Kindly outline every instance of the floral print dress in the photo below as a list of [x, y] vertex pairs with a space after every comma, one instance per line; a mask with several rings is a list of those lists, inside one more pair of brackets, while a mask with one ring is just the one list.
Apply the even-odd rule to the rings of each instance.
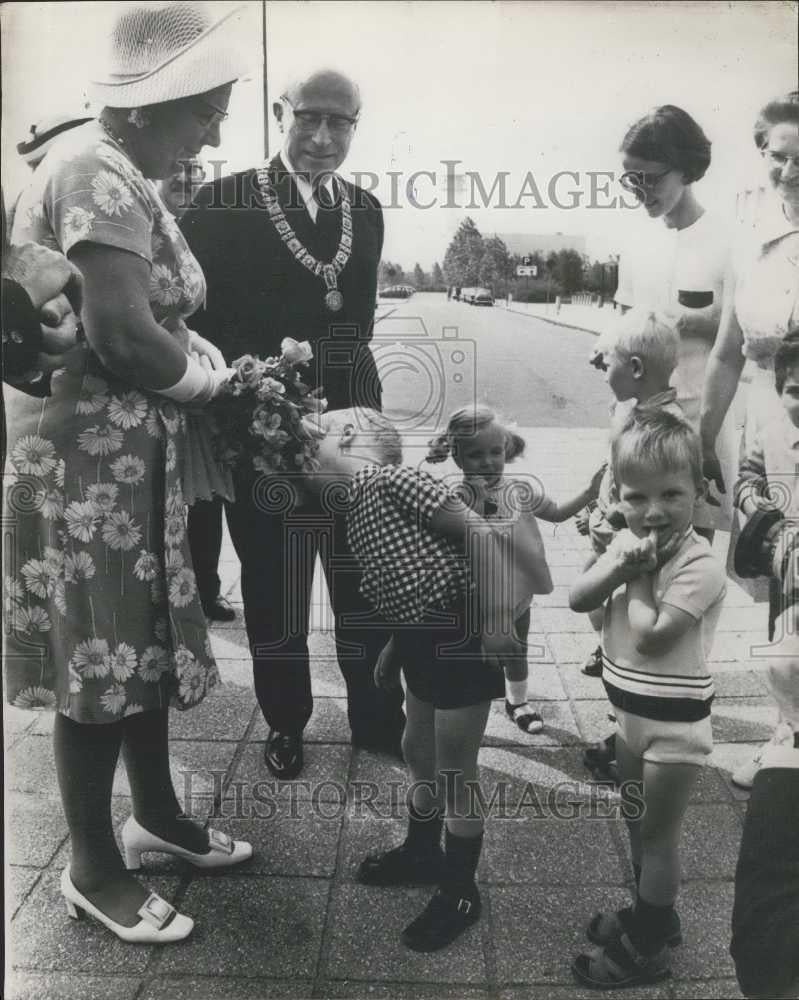
[[[20, 708], [51, 706], [79, 723], [101, 723], [171, 704], [182, 709], [196, 705], [219, 680], [197, 591], [185, 526], [186, 495], [230, 495], [228, 482], [211, 458], [210, 436], [203, 419], [159, 395], [127, 383], [104, 368], [88, 346], [77, 364], [52, 376], [52, 396], [39, 399], [11, 390], [6, 396], [9, 437], [4, 485], [4, 663], [7, 700]], [[131, 251], [151, 264], [150, 303], [154, 318], [186, 346], [185, 318], [201, 304], [206, 289], [202, 272], [155, 189], [95, 121], [72, 131], [50, 152], [19, 201], [11, 241], [36, 241], [66, 252], [81, 240]]]

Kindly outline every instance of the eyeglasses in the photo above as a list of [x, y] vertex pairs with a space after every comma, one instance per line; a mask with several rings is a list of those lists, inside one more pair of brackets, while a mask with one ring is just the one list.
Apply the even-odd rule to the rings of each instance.
[[211, 102], [204, 100], [199, 103], [203, 106], [204, 110], [199, 110], [192, 107], [192, 113], [197, 120], [205, 129], [209, 129], [216, 125], [220, 124], [228, 118], [228, 113]]
[[640, 171], [627, 171], [620, 176], [620, 183], [627, 191], [646, 190], [653, 190], [668, 174], [672, 172], [672, 167], [658, 174]]
[[349, 116], [338, 114], [328, 114], [310, 110], [296, 110], [285, 96], [281, 98], [291, 110], [296, 124], [300, 131], [311, 133], [316, 132], [323, 122], [327, 125], [328, 130], [334, 134], [345, 135], [354, 129], [358, 121], [358, 116]]
[[795, 169], [799, 170], [799, 155], [789, 155], [776, 151], [766, 149], [761, 152], [774, 166], [782, 168], [790, 163]]

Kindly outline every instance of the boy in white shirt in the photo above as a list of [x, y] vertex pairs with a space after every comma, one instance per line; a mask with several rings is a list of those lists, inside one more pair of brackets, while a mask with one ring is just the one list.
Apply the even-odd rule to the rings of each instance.
[[681, 941], [680, 921], [674, 908], [680, 877], [678, 845], [682, 820], [701, 767], [712, 750], [710, 707], [714, 691], [706, 663], [726, 589], [726, 575], [707, 542], [693, 530], [692, 519], [696, 500], [704, 491], [700, 442], [685, 420], [663, 410], [638, 409], [612, 444], [612, 467], [627, 528], [617, 533], [605, 553], [590, 563], [571, 589], [570, 604], [575, 611], [590, 611], [605, 604], [603, 635], [603, 680], [618, 721], [616, 744], [623, 802], [638, 885], [636, 904], [613, 915], [597, 914], [588, 924], [588, 938], [603, 951], [579, 955], [571, 967], [577, 979], [592, 988], [611, 989], [654, 982], [670, 974], [669, 946]]

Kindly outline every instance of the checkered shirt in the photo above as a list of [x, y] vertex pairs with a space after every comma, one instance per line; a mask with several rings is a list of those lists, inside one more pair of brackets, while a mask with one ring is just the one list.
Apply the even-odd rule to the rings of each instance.
[[350, 548], [357, 557], [362, 569], [361, 593], [381, 612], [386, 621], [412, 623], [423, 621], [426, 611], [450, 609], [467, 589], [469, 579], [465, 555], [452, 542], [430, 530], [431, 519], [441, 507], [458, 499], [445, 485], [427, 473], [407, 466], [388, 466], [366, 465], [356, 474], [352, 484], [350, 508], [347, 513], [347, 531]]

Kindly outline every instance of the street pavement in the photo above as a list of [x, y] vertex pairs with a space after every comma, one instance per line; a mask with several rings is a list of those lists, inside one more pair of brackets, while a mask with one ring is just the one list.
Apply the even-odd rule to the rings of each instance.
[[[253, 842], [255, 858], [234, 871], [209, 877], [165, 856], [149, 855], [143, 880], [195, 919], [196, 928], [187, 942], [162, 948], [124, 945], [93, 921], [70, 922], [57, 889], [60, 872], [69, 861], [69, 843], [58, 797], [51, 747], [52, 715], [5, 708], [7, 982], [4, 996], [29, 1000], [192, 1000], [314, 997], [527, 1000], [590, 996], [576, 988], [569, 969], [572, 956], [585, 946], [584, 926], [596, 909], [623, 906], [633, 886], [625, 832], [615, 795], [591, 785], [579, 759], [583, 747], [605, 735], [609, 727], [601, 682], [581, 675], [580, 664], [596, 641], [586, 617], [568, 610], [568, 587], [587, 555], [587, 545], [571, 523], [541, 526], [555, 589], [536, 600], [530, 639], [530, 690], [544, 717], [545, 731], [529, 737], [507, 722], [501, 701], [494, 703], [480, 756], [482, 793], [490, 811], [479, 874], [484, 916], [457, 943], [434, 956], [411, 953], [400, 944], [399, 933], [427, 901], [427, 890], [362, 888], [353, 877], [362, 856], [403, 837], [405, 775], [399, 762], [349, 746], [344, 683], [336, 665], [328, 602], [319, 574], [315, 588], [311, 648], [315, 707], [306, 734], [306, 765], [298, 781], [272, 785], [261, 760], [267, 731], [255, 701], [241, 612], [237, 561], [226, 536], [221, 566], [223, 590], [238, 609], [234, 624], [214, 627], [211, 638], [225, 684], [193, 711], [171, 714], [171, 765], [185, 807], [224, 831]], [[774, 714], [766, 695], [758, 649], [765, 636], [765, 611], [732, 583], [711, 657], [718, 694], [713, 707], [715, 751], [689, 806], [682, 843], [683, 883], [679, 903], [686, 943], [673, 954], [673, 978], [657, 986], [626, 993], [638, 997], [739, 997], [728, 950], [734, 871], [747, 797], [730, 783], [730, 771], [770, 734]], [[536, 384], [553, 411], [550, 424], [519, 420], [529, 448], [513, 472], [535, 474], [555, 498], [577, 489], [605, 451], [604, 394], [593, 394], [591, 369], [564, 380], [559, 369], [586, 357], [589, 334], [550, 330], [530, 317], [503, 318], [529, 327], [495, 334], [513, 355], [517, 335], [537, 345], [556, 337], [558, 358]], [[412, 419], [419, 402], [400, 391], [406, 375], [389, 376], [388, 406], [405, 415], [406, 462], [421, 461], [426, 430]], [[119, 827], [131, 809], [123, 768], [118, 771], [112, 812]], [[575, 426], [552, 394], [573, 398], [597, 417]], [[432, 331], [448, 307], [438, 302], [414, 307]], [[504, 376], [497, 370], [485, 395], [499, 398]], [[542, 412], [541, 399], [526, 403], [529, 412]], [[725, 556], [726, 536], [718, 536], [718, 553]], [[491, 322], [498, 329], [503, 316], [497, 309]]]

